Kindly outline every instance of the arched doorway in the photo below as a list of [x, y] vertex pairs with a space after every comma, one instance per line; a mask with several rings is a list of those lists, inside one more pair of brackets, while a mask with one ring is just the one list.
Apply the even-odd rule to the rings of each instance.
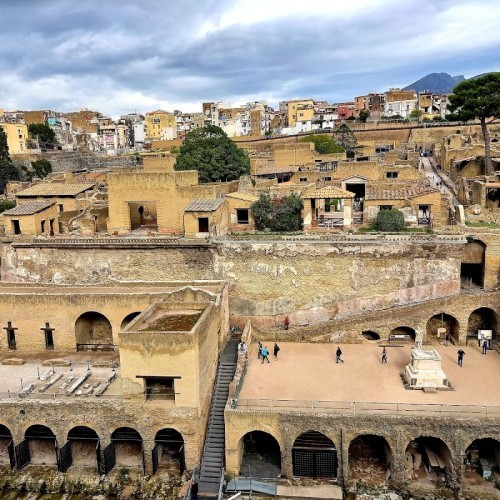
[[102, 314], [94, 311], [83, 313], [76, 321], [75, 326], [75, 336], [77, 345], [80, 344], [112, 344], [113, 340], [112, 329], [110, 321]]
[[25, 439], [29, 452], [29, 458], [28, 463], [35, 465], [57, 465], [56, 435], [46, 426], [37, 424], [29, 427], [25, 433]]
[[410, 327], [406, 326], [400, 326], [391, 330], [390, 335], [390, 340], [401, 341], [415, 341], [416, 337], [416, 333], [414, 329]]
[[15, 464], [14, 448], [12, 435], [10, 430], [4, 425], [0, 425], [0, 467], [5, 466], [12, 468], [14, 468]]
[[499, 334], [499, 321], [497, 313], [492, 309], [486, 307], [482, 307], [473, 311], [469, 316], [468, 323], [467, 336], [470, 337], [478, 338], [478, 330], [491, 330], [493, 338], [498, 338]]
[[98, 467], [100, 459], [100, 451], [99, 438], [96, 432], [91, 428], [84, 426], [78, 426], [73, 428], [69, 431], [67, 439], [70, 444], [71, 461], [73, 466], [78, 467]]
[[406, 463], [407, 479], [422, 482], [429, 482], [435, 484], [441, 484], [443, 479], [448, 477], [452, 467], [451, 453], [447, 445], [441, 439], [427, 436], [422, 436], [408, 443], [405, 455]]
[[368, 485], [377, 486], [385, 485], [390, 476], [392, 463], [392, 451], [388, 443], [382, 436], [368, 434], [366, 435], [360, 435], [351, 441], [348, 451], [349, 469], [349, 479], [361, 483]]
[[134, 319], [140, 314], [142, 314], [139, 312], [134, 312], [129, 314], [122, 320], [120, 329], [122, 330]]
[[455, 341], [459, 341], [459, 333], [460, 327], [458, 321], [452, 316], [443, 312], [441, 312], [431, 317], [428, 321], [426, 327], [426, 335], [428, 339], [438, 338], [438, 332], [440, 340], [445, 341], [445, 333], [448, 333]]
[[175, 429], [168, 428], [157, 431], [155, 438], [155, 445], [152, 452], [153, 466], [153, 474], [159, 470], [168, 472], [169, 476], [175, 476], [180, 477], [185, 469], [185, 456], [184, 441], [182, 435]]
[[463, 288], [484, 287], [484, 269], [486, 244], [478, 240], [474, 240], [468, 242], [464, 247], [464, 251], [461, 266], [461, 284]]
[[464, 481], [468, 486], [481, 485], [486, 481], [493, 488], [496, 479], [500, 477], [500, 441], [491, 438], [475, 439], [465, 451], [465, 462]]
[[377, 332], [373, 331], [364, 331], [363, 330], [362, 335], [366, 340], [373, 341], [375, 341], [380, 340], [380, 336]]
[[240, 446], [242, 446], [242, 459], [240, 469], [240, 476], [257, 477], [278, 477], [281, 472], [281, 452], [279, 444], [273, 436], [263, 431], [253, 431], [244, 435], [240, 441]]
[[310, 430], [300, 435], [295, 441], [292, 447], [292, 453], [293, 475], [301, 477], [337, 479], [337, 454], [335, 446], [332, 440], [318, 431]]
[[118, 465], [130, 467], [144, 467], [143, 454], [143, 443], [141, 435], [135, 429], [128, 427], [121, 427], [114, 431], [111, 436], [111, 444], [114, 450], [115, 465]]

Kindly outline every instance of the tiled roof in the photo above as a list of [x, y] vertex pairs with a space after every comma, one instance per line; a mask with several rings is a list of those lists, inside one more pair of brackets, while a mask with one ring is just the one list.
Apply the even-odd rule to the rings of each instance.
[[35, 201], [31, 202], [25, 203], [20, 204], [13, 208], [3, 212], [3, 215], [15, 216], [30, 215], [40, 212], [54, 205], [56, 202], [44, 201]]
[[302, 198], [307, 199], [331, 199], [335, 198], [340, 199], [350, 198], [354, 198], [355, 194], [351, 192], [342, 189], [334, 186], [326, 186], [321, 188], [315, 188], [308, 190], [302, 194]]
[[367, 185], [365, 197], [366, 200], [402, 200], [414, 198], [426, 194], [438, 191], [437, 189], [432, 187], [427, 183], [416, 182], [415, 184], [398, 187], [380, 187]]
[[197, 199], [193, 201], [185, 208], [185, 212], [209, 212], [217, 210], [224, 202], [224, 198], [216, 198], [214, 199]]
[[267, 165], [263, 165], [265, 166], [260, 166], [256, 168], [255, 175], [268, 175], [286, 173], [293, 173], [299, 171], [299, 166], [285, 166]]
[[16, 194], [17, 197], [48, 196], [74, 196], [94, 187], [95, 183], [51, 183], [43, 182], [32, 186]]

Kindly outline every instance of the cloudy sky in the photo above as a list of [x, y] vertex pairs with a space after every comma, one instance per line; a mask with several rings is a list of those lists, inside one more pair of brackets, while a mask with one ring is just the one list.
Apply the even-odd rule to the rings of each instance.
[[168, 110], [201, 111], [201, 101], [225, 100], [236, 106], [250, 100], [267, 100], [272, 106], [285, 99], [305, 97], [335, 101], [350, 100], [355, 96], [396, 86], [404, 86], [431, 72], [444, 72], [469, 76], [500, 69], [500, 0], [139, 0], [0, 0], [0, 109], [49, 109], [69, 111], [85, 107], [115, 116], [133, 111], [146, 112], [160, 107]]

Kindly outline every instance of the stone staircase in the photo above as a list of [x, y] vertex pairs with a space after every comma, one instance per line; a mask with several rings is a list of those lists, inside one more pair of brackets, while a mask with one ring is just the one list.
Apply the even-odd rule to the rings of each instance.
[[224, 466], [225, 452], [225, 436], [224, 409], [227, 401], [229, 390], [229, 386], [234, 376], [237, 359], [237, 352], [238, 340], [229, 340], [221, 356], [212, 400], [209, 420], [205, 443], [200, 470], [199, 485], [199, 498], [217, 497], [218, 495], [222, 471]]

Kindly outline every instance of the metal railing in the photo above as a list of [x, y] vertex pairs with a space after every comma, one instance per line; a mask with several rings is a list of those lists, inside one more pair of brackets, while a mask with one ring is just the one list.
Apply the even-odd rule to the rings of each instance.
[[231, 406], [233, 409], [237, 407], [239, 395], [241, 391], [248, 366], [248, 359], [245, 359], [244, 365], [240, 377], [235, 393], [231, 401]]
[[354, 415], [377, 414], [403, 415], [410, 416], [441, 416], [445, 415], [452, 416], [475, 417], [500, 417], [500, 406], [482, 405], [428, 404], [405, 403], [373, 402], [341, 401], [317, 400], [288, 400], [266, 399], [236, 399], [233, 409], [243, 409], [281, 411], [285, 410], [300, 411], [325, 412]]

